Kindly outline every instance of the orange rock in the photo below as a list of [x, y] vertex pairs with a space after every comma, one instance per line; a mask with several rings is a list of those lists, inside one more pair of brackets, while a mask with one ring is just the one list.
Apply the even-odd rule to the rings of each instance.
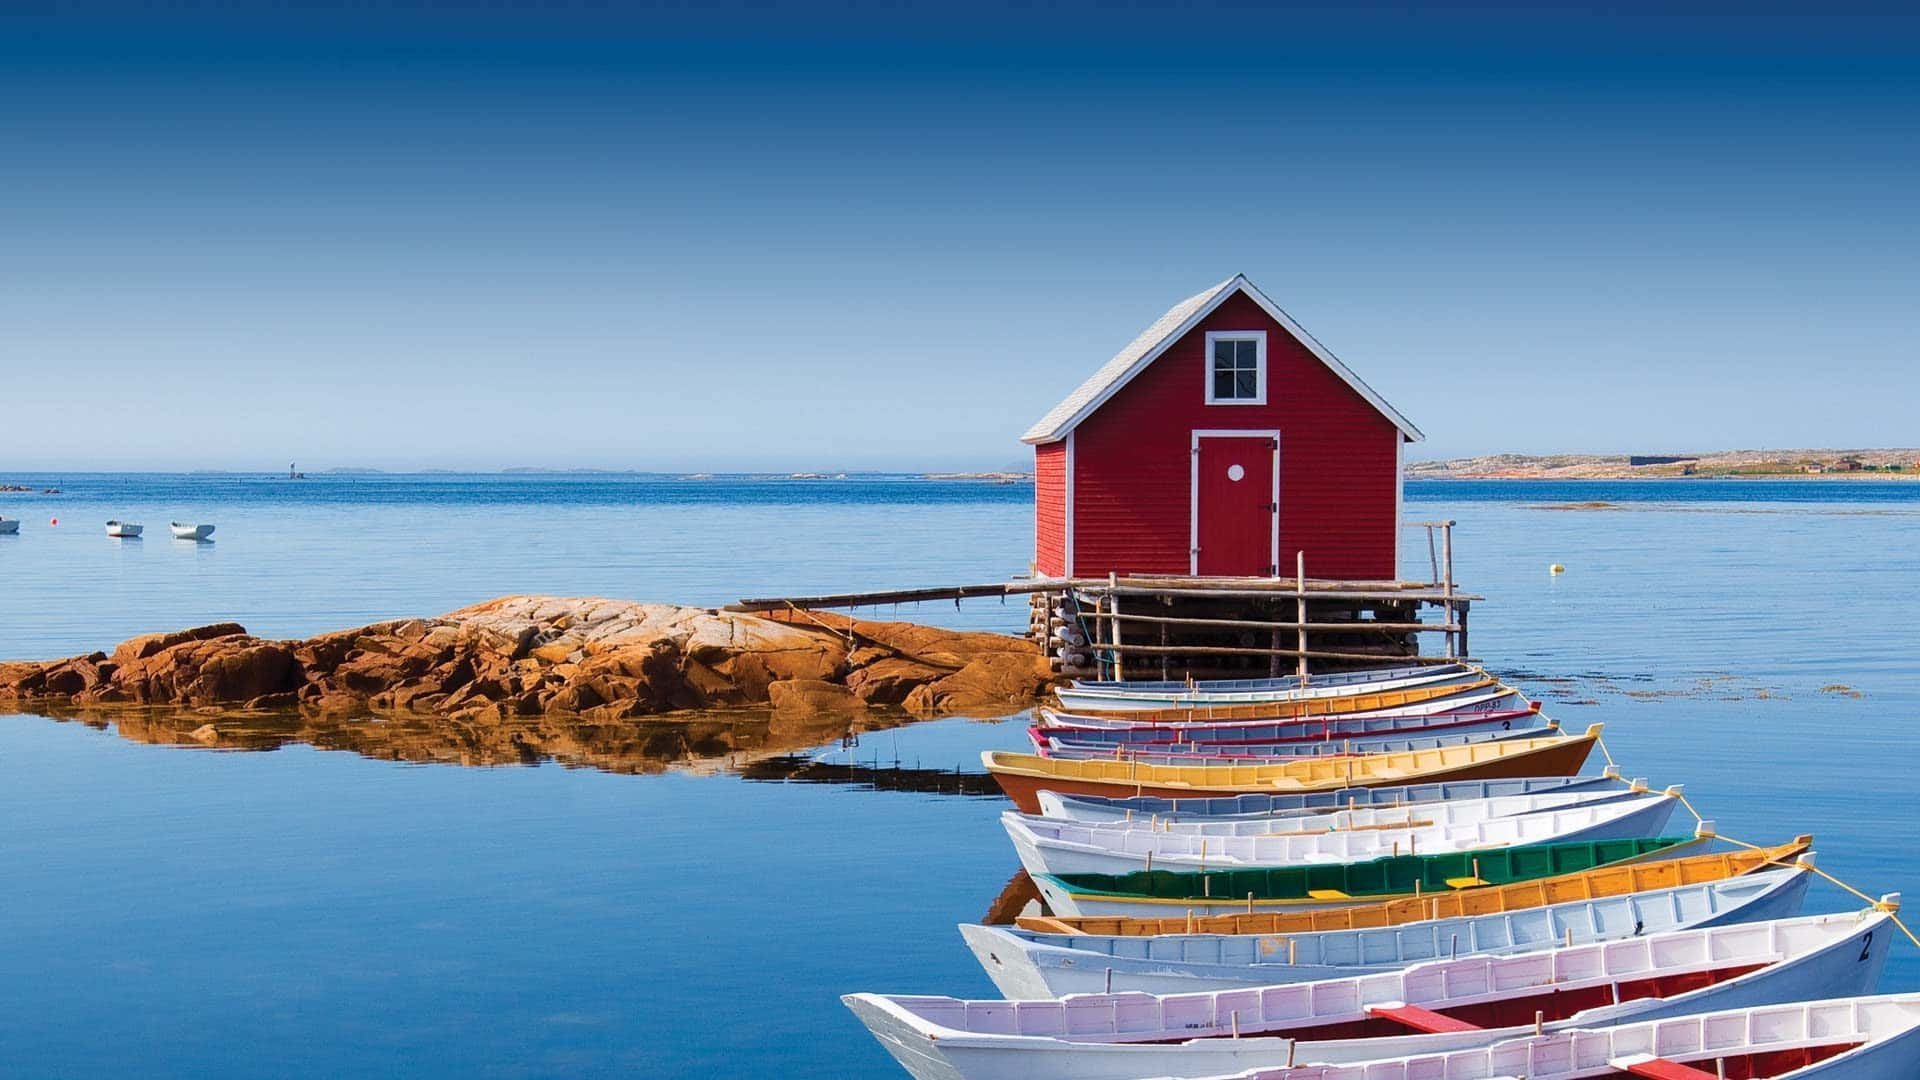
[[245, 635], [245, 628], [235, 623], [220, 623], [175, 632], [143, 635], [128, 640], [117, 647], [112, 658], [116, 665], [123, 665], [133, 660], [150, 657], [168, 648], [184, 643], [222, 637]]
[[910, 660], [893, 658], [880, 660], [853, 672], [846, 678], [846, 686], [860, 699], [871, 704], [900, 705], [918, 687], [941, 679], [949, 675], [948, 671]]
[[903, 703], [909, 710], [925, 713], [953, 711], [963, 709], [1013, 706], [1034, 701], [1050, 683], [1051, 673], [1045, 658], [1036, 652], [1030, 656], [1009, 652], [980, 656], [955, 673], [916, 688]]
[[786, 680], [773, 683], [769, 688], [769, 699], [776, 712], [798, 716], [829, 716], [850, 714], [863, 708], [863, 704], [844, 686], [820, 680]]

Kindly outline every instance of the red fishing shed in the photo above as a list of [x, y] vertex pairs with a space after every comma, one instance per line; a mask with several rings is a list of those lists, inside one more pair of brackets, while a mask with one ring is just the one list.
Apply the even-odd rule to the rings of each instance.
[[1178, 303], [1031, 428], [1022, 439], [1035, 447], [1036, 571], [1046, 577], [1104, 577], [1108, 575], [1292, 576], [1300, 552], [1309, 577], [1357, 580], [1395, 579], [1404, 444], [1423, 438], [1420, 431], [1242, 275]]

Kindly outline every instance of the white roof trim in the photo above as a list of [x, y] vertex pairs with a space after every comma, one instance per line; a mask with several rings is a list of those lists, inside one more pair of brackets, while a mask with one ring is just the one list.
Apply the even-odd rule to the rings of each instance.
[[1422, 433], [1243, 275], [1237, 276], [1183, 301], [1173, 307], [1024, 434], [1021, 441], [1036, 444], [1060, 440], [1236, 292], [1243, 292], [1400, 431], [1408, 441], [1422, 441]]

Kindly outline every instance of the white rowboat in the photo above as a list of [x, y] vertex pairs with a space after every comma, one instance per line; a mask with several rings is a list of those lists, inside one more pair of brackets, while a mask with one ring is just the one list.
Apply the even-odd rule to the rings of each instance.
[[[1135, 816], [1129, 820], [1073, 823], [1095, 835], [1137, 831], [1186, 836], [1274, 836], [1392, 828], [1451, 827], [1528, 814], [1597, 806], [1622, 801], [1622, 793], [1603, 788], [1456, 800], [1440, 803], [1393, 806], [1359, 806], [1279, 817], [1184, 817], [1176, 814]], [[1022, 815], [1022, 819], [1050, 826], [1064, 825], [1062, 818]], [[1685, 789], [1675, 784], [1661, 793], [1678, 799]], [[1642, 789], [1638, 796], [1651, 794]]]
[[1562, 791], [1606, 792], [1616, 797], [1647, 792], [1649, 784], [1643, 779], [1625, 780], [1613, 769], [1599, 776], [1543, 777], [1454, 781], [1278, 795], [1253, 794], [1208, 798], [1171, 799], [1155, 797], [1109, 798], [1041, 791], [1037, 798], [1044, 816], [1090, 822], [1111, 822], [1157, 817], [1160, 821], [1293, 816], [1361, 806], [1400, 806], [1468, 799]]
[[143, 526], [139, 524], [121, 522], [117, 520], [109, 520], [106, 524], [106, 532], [109, 537], [130, 538], [138, 538], [143, 530]]
[[1044, 875], [1124, 874], [1151, 869], [1182, 871], [1351, 863], [1397, 855], [1433, 855], [1489, 848], [1659, 836], [1678, 804], [1678, 795], [1663, 792], [1571, 808], [1452, 824], [1435, 823], [1395, 828], [1234, 836], [1210, 836], [1080, 823], [1008, 812], [1001, 819], [1021, 861], [1057, 914], [1096, 914], [1073, 910], [1071, 898], [1050, 896]]
[[1339, 676], [1310, 680], [1306, 686], [1281, 689], [1142, 689], [1127, 683], [1064, 687], [1055, 692], [1066, 711], [1120, 711], [1227, 705], [1258, 705], [1334, 699], [1397, 690], [1479, 686], [1491, 678], [1481, 670], [1447, 665], [1408, 675], [1397, 669], [1391, 678], [1375, 678], [1362, 681], [1341, 681]]
[[[1204, 726], [1223, 731], [1239, 727], [1263, 726], [1286, 723], [1319, 725], [1328, 720], [1340, 722], [1371, 721], [1387, 723], [1437, 715], [1519, 711], [1529, 708], [1530, 700], [1519, 690], [1497, 684], [1493, 686], [1447, 694], [1420, 702], [1373, 709], [1339, 713], [1334, 716], [1290, 721], [1267, 718], [1192, 721], [1191, 726]], [[1038, 714], [1040, 725], [1087, 728], [1127, 729], [1167, 725], [1167, 721], [1129, 718], [1127, 711], [1080, 713], [1042, 708]]]
[[206, 540], [214, 531], [216, 526], [204, 524], [187, 524], [174, 522], [169, 525], [174, 539], [189, 540]]
[[[1133, 1080], [1140, 1077], [1202, 1077], [1303, 1063], [1362, 1062], [1486, 1046], [1528, 1034], [1591, 1028], [1697, 1013], [1869, 992], [1878, 982], [1893, 928], [1890, 912], [1876, 908], [1861, 912], [1700, 929], [1514, 955], [1433, 961], [1396, 971], [1341, 979], [1189, 994], [1082, 994], [1054, 1000], [1016, 1002], [856, 994], [842, 998], [889, 1052], [918, 1080]], [[1455, 1079], [1454, 1073], [1424, 1072], [1416, 1076]]]
[[1590, 1030], [1576, 1030], [1504, 1041], [1490, 1048], [1342, 1066], [1300, 1066], [1257, 1070], [1209, 1080], [1509, 1080], [1594, 1080], [1617, 1076], [1768, 1077], [1772, 1080], [1911, 1080], [1920, 1054], [1920, 994], [1835, 999], [1726, 1010]]
[[1042, 932], [1011, 927], [961, 925], [961, 935], [997, 988], [1010, 999], [1052, 998], [1077, 993], [1132, 991], [1165, 994], [1321, 980], [1395, 969], [1455, 955], [1495, 955], [1636, 937], [1645, 934], [1792, 917], [1799, 912], [1812, 876], [1811, 859], [1803, 856], [1803, 864], [1712, 881], [1550, 905], [1381, 926], [1288, 933], [1182, 933], [1147, 935]]

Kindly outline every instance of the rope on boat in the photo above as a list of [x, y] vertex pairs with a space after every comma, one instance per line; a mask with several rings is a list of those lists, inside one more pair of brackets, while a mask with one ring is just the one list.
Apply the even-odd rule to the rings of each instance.
[[[1898, 916], [1899, 905], [1885, 902], [1839, 879], [1818, 866], [1769, 858], [1766, 864], [1806, 869], [1865, 902], [1873, 909], [1887, 913], [1891, 921], [1916, 947], [1920, 947], [1920, 937]], [[1682, 792], [1676, 795], [1680, 805], [1696, 818], [1696, 823], [1701, 824], [1707, 820], [1692, 804]], [[1716, 830], [1715, 837], [1740, 847], [1757, 851], [1767, 850], [1762, 846], [1720, 834]]]
[[1606, 747], [1603, 736], [1595, 736], [1595, 743], [1597, 747], [1603, 755], [1609, 767], [1617, 772], [1618, 770], [1617, 763]]

